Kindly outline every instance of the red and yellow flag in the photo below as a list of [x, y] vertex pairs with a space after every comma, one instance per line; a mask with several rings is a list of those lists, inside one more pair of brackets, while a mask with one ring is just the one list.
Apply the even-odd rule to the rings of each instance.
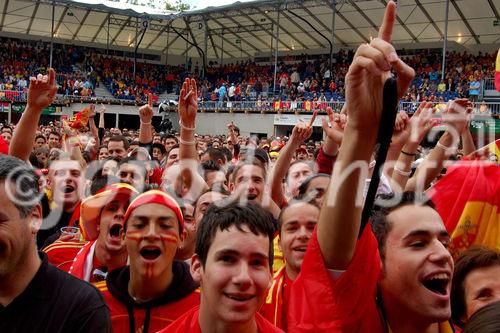
[[495, 70], [495, 87], [497, 91], [500, 91], [500, 48], [497, 54]]
[[69, 126], [74, 129], [78, 129], [76, 130], [82, 129], [86, 127], [89, 120], [90, 110], [89, 106], [81, 111], [69, 118]]
[[500, 251], [500, 168], [498, 164], [481, 161], [470, 161], [464, 160], [449, 168], [446, 175], [432, 187], [429, 193], [451, 236], [450, 251], [455, 258], [463, 251], [475, 244], [485, 246]]

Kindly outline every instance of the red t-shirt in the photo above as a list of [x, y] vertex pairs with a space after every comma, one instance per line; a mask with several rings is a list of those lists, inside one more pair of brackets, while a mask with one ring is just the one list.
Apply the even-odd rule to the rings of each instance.
[[63, 241], [58, 240], [43, 249], [43, 250], [47, 255], [49, 263], [66, 272], [68, 272], [73, 263], [74, 259], [78, 253], [87, 242]]
[[266, 299], [266, 301], [259, 312], [263, 316], [270, 322], [281, 329], [287, 332], [287, 325], [288, 321], [287, 316], [290, 297], [293, 281], [287, 276], [285, 267], [283, 267], [276, 272], [273, 279], [273, 283]]
[[[153, 307], [150, 310], [150, 319], [148, 332], [156, 332], [170, 324], [178, 318], [185, 314], [189, 310], [194, 307], [199, 305], [200, 295], [198, 289], [187, 296], [177, 301]], [[106, 282], [102, 281], [96, 285], [103, 295], [109, 308], [113, 328], [113, 332], [130, 332], [130, 328], [129, 313], [126, 306], [112, 295], [107, 288]], [[134, 332], [143, 332], [145, 320], [147, 310], [143, 308], [134, 307], [133, 308], [134, 324], [135, 322]]]
[[[183, 332], [196, 333], [201, 333], [201, 329], [198, 322], [199, 314], [199, 307], [197, 306], [186, 313], [170, 325], [159, 332], [160, 333], [179, 333]], [[259, 333], [282, 333], [282, 330], [273, 325], [258, 313], [256, 313], [255, 318], [258, 330]]]
[[317, 238], [316, 229], [313, 233], [301, 268], [301, 272], [295, 281], [291, 290], [290, 300], [288, 308], [288, 332], [292, 333], [299, 332], [348, 332], [353, 333], [357, 332], [384, 333], [383, 328], [376, 304], [376, 289], [380, 268], [380, 259], [376, 240], [369, 226], [367, 226], [362, 236], [357, 243], [354, 256], [347, 270], [337, 279], [333, 279], [330, 273], [325, 266]]

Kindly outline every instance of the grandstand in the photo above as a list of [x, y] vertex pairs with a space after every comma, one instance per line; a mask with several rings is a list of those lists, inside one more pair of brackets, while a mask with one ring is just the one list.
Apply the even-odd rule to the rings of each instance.
[[[25, 99], [29, 76], [52, 66], [56, 69], [59, 89], [54, 109], [48, 110], [44, 121], [78, 111], [82, 103], [99, 102], [117, 106], [106, 116], [117, 125], [135, 122], [136, 106], [145, 102], [147, 94], [152, 93], [156, 104], [164, 100], [176, 100], [180, 84], [185, 77], [196, 77], [200, 83], [200, 109], [205, 113], [251, 114], [309, 114], [314, 109], [324, 110], [328, 105], [340, 110], [344, 102], [343, 80], [355, 48], [375, 35], [387, 1], [318, 1], [252, 1], [183, 12], [160, 12], [149, 8], [108, 1], [78, 1], [64, 0], [48, 1], [2, 0], [0, 19], [0, 97], [2, 101], [0, 121], [16, 121]], [[456, 97], [469, 97], [475, 101], [477, 113], [500, 116], [500, 95], [493, 88], [494, 64], [499, 38], [497, 2], [492, 0], [414, 0], [400, 1], [394, 39], [398, 51], [418, 73], [400, 107], [412, 113], [419, 100], [433, 101], [438, 105]], [[476, 81], [480, 88], [470, 89]]]

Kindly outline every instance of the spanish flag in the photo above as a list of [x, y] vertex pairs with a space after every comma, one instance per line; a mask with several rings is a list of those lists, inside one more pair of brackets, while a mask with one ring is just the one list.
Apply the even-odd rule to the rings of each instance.
[[496, 163], [474, 160], [464, 160], [449, 168], [447, 174], [430, 189], [429, 194], [436, 206], [437, 210], [441, 216], [447, 229], [451, 236], [451, 242], [449, 248], [452, 255], [457, 258], [461, 252], [473, 245], [482, 245], [500, 251], [500, 167]]
[[86, 127], [89, 120], [90, 110], [88, 107], [69, 118], [69, 126], [74, 129], [80, 130]]
[[497, 54], [495, 72], [495, 86], [496, 90], [500, 92], [500, 48]]

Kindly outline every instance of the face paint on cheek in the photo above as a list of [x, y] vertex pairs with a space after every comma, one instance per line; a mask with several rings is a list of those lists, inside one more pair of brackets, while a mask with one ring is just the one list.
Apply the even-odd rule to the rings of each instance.
[[175, 232], [171, 231], [163, 231], [165, 232], [161, 232], [160, 237], [162, 241], [163, 242], [177, 244], [179, 241], [179, 237]]
[[138, 231], [127, 231], [125, 235], [125, 238], [128, 240], [132, 240], [138, 242], [142, 240], [143, 238], [142, 233]]

